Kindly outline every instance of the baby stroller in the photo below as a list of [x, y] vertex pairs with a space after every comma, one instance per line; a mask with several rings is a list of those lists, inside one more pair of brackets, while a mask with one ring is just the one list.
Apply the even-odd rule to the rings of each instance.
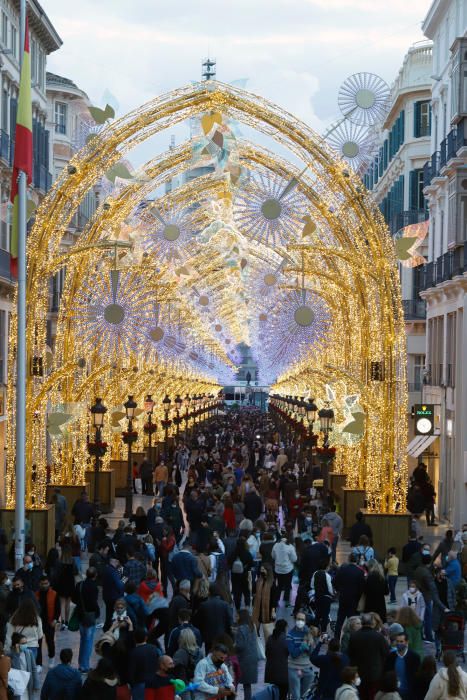
[[439, 630], [441, 645], [441, 654], [445, 651], [453, 651], [459, 656], [461, 656], [463, 663], [465, 663], [464, 642], [464, 637], [465, 623], [464, 616], [460, 613], [453, 612], [445, 615]]

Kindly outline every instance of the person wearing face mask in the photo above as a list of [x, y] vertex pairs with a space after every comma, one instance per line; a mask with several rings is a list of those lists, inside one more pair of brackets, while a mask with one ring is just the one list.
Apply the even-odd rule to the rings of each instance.
[[24, 582], [24, 586], [35, 593], [39, 588], [39, 580], [43, 573], [42, 564], [35, 564], [33, 558], [35, 552], [31, 549], [32, 555], [28, 553], [23, 559], [23, 565], [15, 574], [15, 578], [19, 578]]
[[277, 586], [277, 604], [279, 603], [282, 591], [284, 595], [284, 602], [287, 608], [290, 604], [290, 598], [294, 566], [297, 560], [297, 554], [294, 546], [288, 543], [284, 530], [281, 533], [281, 540], [274, 545], [272, 549], [272, 558], [274, 562], [274, 571], [276, 576]]
[[195, 695], [195, 700], [208, 700], [211, 698], [222, 698], [231, 696], [235, 696], [235, 689], [233, 680], [226, 664], [229, 652], [226, 646], [222, 644], [214, 644], [210, 652], [205, 658], [200, 660], [196, 666], [193, 682], [198, 685]]
[[306, 694], [310, 687], [313, 679], [313, 673], [310, 659], [310, 655], [313, 649], [312, 639], [310, 631], [306, 625], [306, 616], [304, 611], [298, 611], [295, 617], [295, 625], [289, 631], [287, 635], [287, 645], [289, 653], [288, 664], [288, 670], [289, 690], [292, 700], [298, 700]]
[[342, 683], [335, 693], [335, 700], [359, 700], [359, 696], [358, 689], [361, 683], [357, 667], [347, 666], [341, 671], [340, 678]]
[[13, 614], [7, 624], [6, 630], [5, 647], [8, 651], [12, 646], [12, 637], [15, 632], [19, 632], [22, 636], [26, 638], [28, 647], [36, 660], [38, 651], [39, 643], [43, 635], [42, 622], [35, 604], [30, 600], [25, 600]]
[[[56, 591], [51, 588], [49, 580], [47, 576], [42, 576], [40, 580], [40, 587], [36, 595], [39, 605], [43, 631], [47, 646], [49, 661], [48, 665], [50, 669], [54, 665], [55, 649], [55, 632], [56, 624], [60, 617], [60, 601]], [[37, 657], [37, 665], [42, 666], [42, 645], [43, 637], [39, 641], [39, 645]]]
[[407, 591], [403, 593], [401, 600], [400, 607], [409, 607], [413, 608], [418, 617], [423, 621], [425, 613], [425, 602], [423, 596], [419, 590], [415, 581], [411, 580], [409, 583], [409, 587]]
[[34, 692], [38, 691], [40, 686], [39, 676], [34, 657], [28, 646], [27, 639], [22, 633], [14, 632], [11, 638], [11, 650], [7, 655], [11, 660], [11, 668], [14, 669], [26, 671], [30, 674], [27, 687], [25, 693], [21, 696], [15, 696], [15, 700], [28, 700], [33, 697]]
[[403, 700], [410, 700], [413, 696], [413, 690], [416, 674], [420, 665], [420, 656], [408, 647], [408, 637], [406, 633], [402, 632], [396, 636], [394, 641], [396, 650], [390, 652], [386, 660], [385, 667], [385, 671], [395, 671], [398, 681], [398, 692]]

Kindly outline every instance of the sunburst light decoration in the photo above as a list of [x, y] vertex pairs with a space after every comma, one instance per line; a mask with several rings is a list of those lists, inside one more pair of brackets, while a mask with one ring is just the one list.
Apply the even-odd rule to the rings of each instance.
[[91, 346], [110, 357], [127, 356], [142, 344], [147, 343], [146, 330], [154, 322], [155, 312], [154, 294], [146, 281], [141, 280], [137, 274], [129, 271], [123, 272], [119, 270], [102, 270], [87, 278], [77, 295], [73, 317], [78, 322], [79, 336], [84, 347]]
[[187, 345], [181, 333], [181, 329], [180, 325], [174, 322], [170, 312], [170, 307], [163, 307], [157, 302], [154, 307], [155, 309], [155, 314], [152, 325], [147, 330], [147, 334], [150, 341], [161, 356], [168, 358], [179, 357], [185, 352]]
[[174, 208], [167, 210], [160, 210], [155, 205], [146, 208], [143, 216], [145, 232], [142, 236], [141, 245], [146, 252], [167, 263], [180, 264], [187, 259], [188, 255], [187, 247], [197, 232], [192, 217], [193, 212], [188, 207]]
[[238, 191], [233, 204], [233, 215], [235, 223], [243, 234], [254, 241], [275, 247], [284, 246], [298, 239], [303, 228], [303, 218], [307, 213], [307, 201], [297, 188], [288, 189], [288, 184], [281, 176], [274, 175], [265, 169], [261, 169], [252, 173], [248, 181]]
[[297, 361], [318, 352], [325, 346], [331, 326], [331, 317], [326, 305], [319, 296], [306, 290], [296, 290], [286, 292], [276, 297], [275, 304], [267, 310], [260, 312], [258, 316], [257, 337], [258, 358], [262, 371], [262, 376], [272, 378], [272, 372], [276, 375], [292, 361]]
[[373, 155], [375, 148], [375, 137], [364, 127], [356, 125], [348, 121], [344, 121], [330, 133], [327, 139], [328, 143], [334, 148], [343, 160], [344, 160], [356, 171], [367, 165]]
[[343, 116], [356, 124], [368, 127], [384, 120], [389, 108], [390, 88], [382, 78], [375, 74], [367, 72], [363, 72], [352, 75], [346, 79], [339, 90], [338, 103]]

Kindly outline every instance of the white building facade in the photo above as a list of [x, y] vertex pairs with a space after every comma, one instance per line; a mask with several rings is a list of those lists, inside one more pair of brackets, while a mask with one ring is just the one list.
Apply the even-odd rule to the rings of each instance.
[[[9, 329], [14, 287], [10, 277], [10, 194], [16, 119], [20, 78], [19, 60], [21, 51], [19, 34], [19, 0], [0, 0], [0, 227], [0, 454], [4, 454], [6, 431], [6, 390]], [[49, 132], [46, 127], [47, 109], [46, 86], [46, 61], [49, 54], [60, 48], [62, 42], [55, 29], [37, 0], [28, 0], [28, 16], [29, 20], [33, 123], [33, 182], [28, 191], [28, 198], [38, 204], [51, 186], [52, 180], [49, 159]], [[4, 469], [0, 467], [0, 493], [3, 492]]]
[[[364, 181], [367, 188], [372, 191], [376, 202], [379, 206], [392, 235], [399, 237], [406, 230], [409, 236], [415, 224], [421, 234], [428, 229], [428, 210], [423, 191], [423, 167], [431, 152], [431, 95], [432, 51], [431, 42], [420, 42], [409, 49], [391, 89], [391, 105], [385, 122], [377, 132], [378, 141], [375, 158], [364, 175]], [[407, 373], [409, 396], [409, 407], [420, 402], [425, 364], [426, 307], [419, 295], [422, 266], [405, 266], [399, 263], [407, 340]], [[427, 238], [416, 251], [420, 255], [427, 255]], [[413, 421], [409, 419], [409, 443], [413, 437]], [[416, 458], [409, 458], [409, 468], [413, 469], [417, 463]]]
[[423, 30], [426, 37], [433, 41], [432, 112], [431, 155], [424, 168], [424, 193], [427, 198], [430, 212], [430, 231], [428, 255], [428, 264], [424, 266], [420, 287], [420, 294], [427, 304], [427, 334], [425, 384], [423, 390], [424, 402], [434, 404], [439, 418], [439, 435], [433, 442], [428, 456], [437, 477], [438, 515], [458, 528], [467, 518], [467, 242], [467, 0], [434, 0], [423, 23]]

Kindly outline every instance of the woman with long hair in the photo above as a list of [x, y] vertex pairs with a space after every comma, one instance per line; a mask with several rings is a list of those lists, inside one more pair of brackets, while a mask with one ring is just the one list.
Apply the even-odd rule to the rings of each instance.
[[[275, 617], [276, 595], [273, 570], [271, 565], [267, 563], [261, 562], [259, 575], [256, 581], [256, 590], [254, 598], [252, 618], [259, 634], [260, 625], [270, 625]], [[266, 633], [264, 638], [267, 640]]]
[[200, 661], [203, 656], [202, 652], [196, 641], [195, 635], [191, 629], [188, 627], [181, 631], [178, 640], [178, 649], [173, 656], [173, 660], [175, 665], [174, 672], [175, 677], [188, 683], [192, 681], [196, 664]]
[[386, 623], [386, 602], [385, 597], [388, 591], [387, 584], [384, 575], [383, 567], [374, 559], [370, 559], [367, 563], [368, 575], [365, 584], [364, 595], [365, 593], [365, 603], [364, 612], [374, 612], [378, 613], [382, 621]]
[[397, 675], [395, 671], [388, 671], [383, 674], [380, 685], [380, 689], [375, 696], [375, 700], [401, 700], [401, 696], [398, 692], [398, 680]]
[[467, 697], [467, 674], [457, 663], [457, 657], [454, 651], [446, 651], [443, 655], [443, 661], [444, 667], [440, 669], [433, 678], [430, 685], [424, 700], [465, 700]]
[[75, 589], [75, 573], [78, 573], [75, 562], [75, 558], [72, 554], [72, 546], [66, 543], [62, 548], [60, 559], [57, 569], [55, 589], [60, 598], [61, 608], [61, 614], [62, 630], [67, 627], [70, 615], [71, 600]]
[[241, 670], [241, 680], [243, 687], [245, 700], [251, 700], [252, 694], [252, 685], [258, 683], [258, 640], [256, 630], [248, 610], [244, 608], [239, 611], [238, 616], [237, 629], [235, 639], [235, 648], [240, 666]]
[[36, 660], [39, 643], [43, 635], [43, 631], [42, 622], [35, 605], [32, 599], [27, 598], [22, 601], [17, 609], [13, 614], [7, 624], [6, 631], [5, 647], [10, 650], [12, 646], [12, 637], [15, 632], [21, 633], [22, 636], [26, 638], [28, 648]]
[[288, 650], [286, 638], [287, 628], [287, 621], [283, 618], [276, 621], [274, 629], [266, 644], [266, 659], [264, 679], [264, 683], [271, 683], [277, 686], [279, 690], [279, 700], [286, 700], [288, 693]]
[[413, 608], [408, 606], [406, 607], [402, 607], [397, 611], [396, 618], [396, 622], [402, 625], [408, 637], [409, 649], [417, 653], [422, 659], [424, 654], [422, 632], [423, 628], [423, 624]]

